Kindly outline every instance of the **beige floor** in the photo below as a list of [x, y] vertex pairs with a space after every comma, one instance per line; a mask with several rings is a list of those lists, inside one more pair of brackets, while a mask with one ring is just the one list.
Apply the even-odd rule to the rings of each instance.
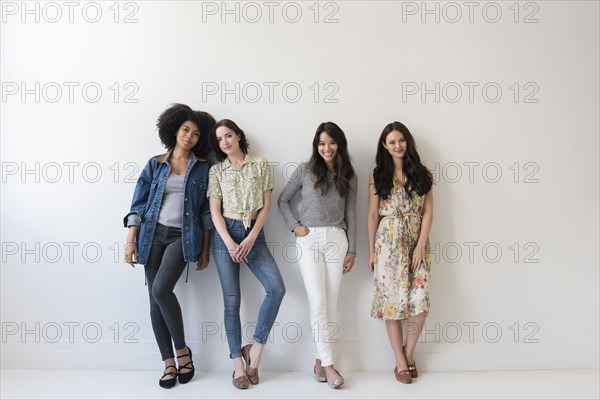
[[231, 379], [226, 372], [198, 372], [191, 382], [166, 390], [159, 387], [156, 382], [161, 372], [143, 371], [92, 371], [0, 370], [0, 399], [212, 399], [338, 399], [457, 398], [465, 398], [574, 399], [599, 399], [599, 369], [579, 370], [547, 370], [452, 372], [425, 372], [410, 385], [403, 385], [394, 380], [392, 372], [386, 374], [378, 372], [345, 373], [346, 383], [342, 388], [335, 390], [314, 381], [311, 374], [291, 372], [263, 372], [261, 383], [244, 391], [237, 390], [231, 384]]

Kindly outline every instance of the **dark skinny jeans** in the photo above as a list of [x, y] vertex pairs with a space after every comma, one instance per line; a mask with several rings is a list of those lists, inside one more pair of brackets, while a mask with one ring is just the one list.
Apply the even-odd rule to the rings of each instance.
[[184, 270], [186, 265], [183, 254], [181, 229], [157, 224], [148, 262], [145, 266], [145, 272], [147, 280], [150, 302], [150, 313], [153, 330], [163, 361], [170, 358], [174, 358], [173, 344], [177, 350], [186, 347], [182, 314], [179, 303], [173, 291], [175, 286]]

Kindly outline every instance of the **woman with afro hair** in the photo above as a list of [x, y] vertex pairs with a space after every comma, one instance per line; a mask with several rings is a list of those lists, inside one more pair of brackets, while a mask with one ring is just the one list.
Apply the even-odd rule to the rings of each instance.
[[[129, 228], [126, 240], [125, 261], [133, 267], [136, 263], [144, 265], [150, 301], [150, 313], [153, 331], [166, 368], [158, 384], [164, 388], [174, 387], [177, 380], [182, 384], [191, 381], [195, 371], [192, 360], [192, 351], [185, 343], [183, 320], [180, 305], [173, 291], [176, 284], [189, 262], [197, 263], [197, 270], [204, 270], [208, 265], [211, 222], [209, 205], [206, 194], [210, 166], [206, 159], [209, 150], [207, 138], [216, 121], [209, 113], [193, 110], [184, 104], [173, 104], [159, 116], [156, 124], [160, 140], [168, 152], [150, 158], [140, 175], [135, 188], [129, 213], [124, 218], [124, 225]], [[173, 347], [177, 356], [176, 364]]]

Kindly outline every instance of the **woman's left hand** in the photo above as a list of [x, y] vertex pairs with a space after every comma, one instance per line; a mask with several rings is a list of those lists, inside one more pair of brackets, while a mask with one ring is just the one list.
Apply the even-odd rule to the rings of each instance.
[[343, 266], [343, 274], [349, 273], [354, 264], [355, 260], [355, 256], [346, 255]]
[[198, 261], [197, 268], [195, 269], [199, 270], [203, 270], [206, 269], [209, 263], [209, 252], [203, 250]]
[[251, 234], [243, 240], [239, 245], [234, 255], [237, 259], [246, 263], [247, 263], [247, 258], [254, 245], [255, 241], [255, 239]]
[[418, 270], [425, 261], [425, 244], [418, 243], [415, 248], [413, 252], [412, 262], [410, 270], [412, 274], [413, 273], [417, 272]]

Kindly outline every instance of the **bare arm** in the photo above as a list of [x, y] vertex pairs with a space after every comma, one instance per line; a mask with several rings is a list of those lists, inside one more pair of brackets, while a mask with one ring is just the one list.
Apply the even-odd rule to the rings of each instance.
[[433, 218], [433, 187], [425, 196], [425, 197], [420, 235], [415, 249], [413, 253], [412, 267], [413, 271], [417, 270], [425, 259], [425, 250], [432, 224]]
[[210, 237], [213, 230], [204, 230], [202, 250], [197, 265], [197, 270], [201, 270], [205, 269], [208, 265], [209, 261]]
[[223, 240], [229, 251], [234, 261], [239, 262], [234, 256], [235, 251], [238, 247], [238, 245], [231, 237], [227, 229], [221, 210], [221, 199], [216, 197], [210, 197], [209, 203], [210, 203], [211, 218], [214, 226], [217, 231]]
[[125, 261], [135, 268], [135, 264], [137, 261], [137, 247], [135, 243], [135, 239], [137, 235], [138, 229], [138, 225], [130, 225], [128, 233], [126, 238], [125, 249]]
[[270, 206], [272, 195], [272, 190], [268, 190], [263, 193], [263, 207], [259, 211], [253, 228], [251, 231], [250, 235], [253, 235], [254, 239], [257, 237], [266, 222], [270, 210]]
[[269, 213], [272, 194], [272, 192], [270, 189], [263, 192], [263, 206], [258, 212], [256, 220], [252, 229], [248, 235], [240, 244], [235, 253], [235, 256], [239, 259], [245, 262], [247, 261], [247, 257], [253, 246], [258, 235], [266, 222]]
[[375, 238], [380, 219], [378, 207], [379, 207], [379, 197], [376, 193], [373, 177], [371, 174], [369, 181], [369, 199], [368, 218], [367, 225], [368, 231], [369, 253], [369, 261], [368, 265], [371, 271], [374, 271], [375, 249]]

